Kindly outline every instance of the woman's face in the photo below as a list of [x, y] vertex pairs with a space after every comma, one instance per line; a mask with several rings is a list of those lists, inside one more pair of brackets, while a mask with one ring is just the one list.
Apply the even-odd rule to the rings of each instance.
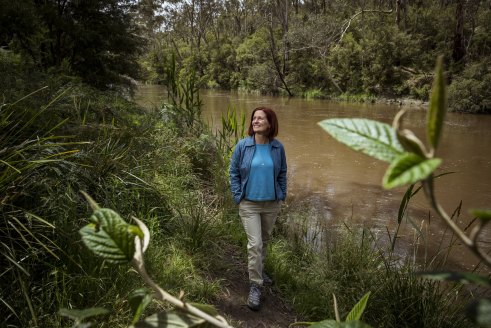
[[267, 135], [269, 131], [270, 127], [270, 123], [268, 122], [267, 117], [264, 111], [260, 110], [257, 110], [254, 114], [252, 120], [252, 125], [254, 133], [265, 135]]

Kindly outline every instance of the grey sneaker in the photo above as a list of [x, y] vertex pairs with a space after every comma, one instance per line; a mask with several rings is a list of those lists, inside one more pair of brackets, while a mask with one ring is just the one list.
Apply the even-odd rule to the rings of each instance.
[[263, 285], [268, 286], [273, 285], [274, 282], [273, 279], [264, 272], [262, 274], [263, 281]]
[[251, 283], [250, 290], [247, 303], [248, 306], [251, 310], [258, 311], [260, 307], [261, 289], [259, 285], [255, 283]]

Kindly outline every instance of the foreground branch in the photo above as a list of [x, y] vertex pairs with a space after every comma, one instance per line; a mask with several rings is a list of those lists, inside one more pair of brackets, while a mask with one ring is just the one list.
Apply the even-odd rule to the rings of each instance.
[[[135, 257], [132, 261], [132, 263], [135, 268], [141, 276], [144, 281], [156, 292], [156, 297], [161, 300], [166, 301], [170, 303], [176, 307], [197, 317], [201, 318], [214, 325], [221, 328], [233, 328], [222, 318], [219, 319], [208, 314], [191, 305], [184, 302], [168, 293], [155, 283], [149, 276], [144, 266], [143, 259], [139, 260]], [[140, 248], [140, 255], [141, 253], [141, 246], [137, 246], [140, 243], [136, 243], [136, 247], [137, 249]]]
[[470, 237], [466, 235], [454, 221], [450, 217], [439, 204], [435, 197], [433, 183], [433, 176], [431, 176], [422, 182], [424, 191], [427, 198], [430, 202], [430, 204], [437, 213], [463, 243], [466, 247], [472, 251], [485, 265], [491, 268], [491, 257], [484, 251], [478, 246], [478, 239], [479, 235], [482, 231], [482, 223], [478, 219], [478, 224], [471, 232]]
[[184, 302], [168, 293], [155, 283], [150, 277], [146, 271], [144, 264], [142, 248], [142, 241], [136, 236], [135, 253], [134, 257], [131, 262], [142, 278], [156, 293], [156, 297], [161, 300], [167, 301], [176, 307], [195, 316], [205, 320], [210, 323], [218, 327], [223, 328], [232, 328], [223, 318], [219, 317], [214, 317], [206, 313], [191, 305]]

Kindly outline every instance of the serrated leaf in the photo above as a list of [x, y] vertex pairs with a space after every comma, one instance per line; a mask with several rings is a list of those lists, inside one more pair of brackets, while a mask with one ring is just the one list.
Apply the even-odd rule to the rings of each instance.
[[416, 274], [433, 280], [444, 281], [452, 281], [459, 282], [465, 284], [472, 283], [483, 286], [491, 287], [491, 279], [473, 273], [465, 272], [441, 271], [435, 272], [421, 272]]
[[145, 288], [141, 288], [136, 290], [135, 290], [130, 294], [129, 301], [130, 306], [133, 312], [133, 317], [132, 324], [135, 324], [139, 319], [145, 309], [151, 302], [153, 298], [153, 293]]
[[125, 263], [131, 260], [135, 251], [135, 235], [131, 231], [135, 229], [124, 221], [117, 213], [110, 209], [99, 209], [91, 216], [90, 220], [98, 223], [91, 223], [82, 228], [79, 232], [85, 245], [97, 255], [102, 257], [106, 260], [113, 263]]
[[348, 314], [345, 321], [348, 322], [352, 321], [356, 321], [360, 319], [366, 307], [368, 301], [369, 295], [370, 297], [371, 292], [367, 292], [360, 300], [352, 309]]
[[467, 308], [467, 315], [471, 318], [473, 322], [477, 324], [481, 327], [491, 327], [491, 299], [486, 298], [475, 301]]
[[171, 327], [176, 328], [181, 327], [185, 328], [192, 327], [210, 327], [212, 326], [203, 319], [197, 317], [190, 314], [178, 311], [170, 311], [166, 312], [154, 314], [135, 324], [135, 328], [150, 328]]
[[334, 138], [344, 144], [355, 150], [380, 160], [388, 162], [392, 162], [396, 158], [405, 152], [398, 140], [394, 129], [388, 124], [366, 119], [345, 118], [343, 119], [328, 119], [317, 123]]
[[430, 146], [434, 149], [436, 149], [438, 145], [444, 121], [445, 114], [447, 109], [447, 102], [446, 89], [443, 71], [443, 58], [441, 55], [437, 60], [435, 71], [435, 76], [432, 87], [430, 98], [427, 122], [427, 135]]
[[424, 159], [412, 153], [406, 153], [395, 159], [388, 168], [383, 178], [383, 188], [389, 189], [405, 185], [413, 184], [428, 177], [441, 163], [441, 159], [436, 158], [434, 159]]
[[59, 314], [62, 316], [67, 317], [71, 319], [81, 321], [88, 318], [99, 315], [101, 315], [109, 313], [110, 312], [106, 309], [98, 307], [94, 308], [89, 308], [80, 310], [78, 309], [71, 309], [63, 308], [59, 310]]

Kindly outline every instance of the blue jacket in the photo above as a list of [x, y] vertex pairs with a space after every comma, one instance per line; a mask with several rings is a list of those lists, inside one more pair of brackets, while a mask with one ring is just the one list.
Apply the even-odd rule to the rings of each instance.
[[[246, 186], [250, 171], [251, 164], [255, 150], [255, 142], [253, 137], [250, 136], [243, 139], [238, 142], [232, 155], [231, 163], [229, 172], [230, 178], [231, 190], [235, 203], [239, 204], [242, 199], [244, 198]], [[283, 145], [278, 140], [274, 139], [270, 142], [272, 156], [274, 167], [276, 201], [285, 200], [287, 192], [287, 168], [286, 157]]]

